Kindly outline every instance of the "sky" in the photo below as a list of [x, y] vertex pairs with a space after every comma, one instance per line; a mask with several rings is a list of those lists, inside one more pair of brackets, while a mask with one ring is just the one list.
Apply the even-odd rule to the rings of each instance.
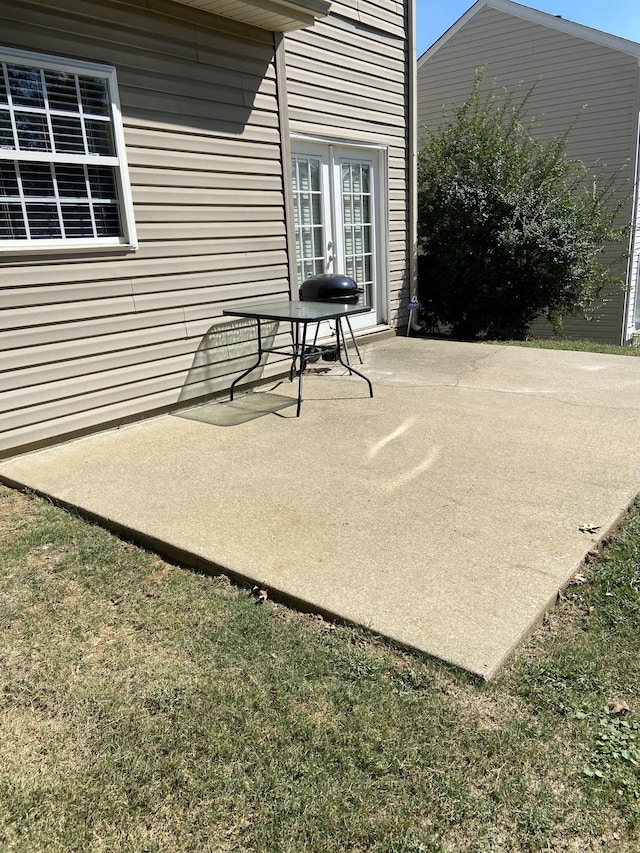
[[[565, 19], [640, 43], [640, 0], [530, 0], [522, 5], [527, 5], [540, 11], [561, 16]], [[417, 0], [417, 53], [418, 57], [473, 5], [473, 0]]]

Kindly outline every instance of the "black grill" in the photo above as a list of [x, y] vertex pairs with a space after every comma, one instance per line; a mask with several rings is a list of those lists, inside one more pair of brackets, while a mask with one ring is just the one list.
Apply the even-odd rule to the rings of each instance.
[[299, 296], [301, 301], [315, 301], [348, 304], [357, 304], [360, 294], [364, 292], [351, 277], [343, 274], [327, 274], [316, 275], [304, 281], [299, 288]]

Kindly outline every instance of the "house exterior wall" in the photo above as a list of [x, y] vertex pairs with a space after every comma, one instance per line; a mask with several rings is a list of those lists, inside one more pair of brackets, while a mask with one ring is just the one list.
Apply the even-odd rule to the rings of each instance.
[[[495, 79], [496, 93], [522, 82], [523, 94], [536, 82], [536, 87], [528, 103], [526, 114], [537, 118], [537, 134], [545, 141], [562, 134], [587, 104], [570, 135], [567, 154], [588, 164], [604, 164], [606, 174], [620, 170], [627, 183], [625, 192], [632, 194], [638, 134], [638, 57], [490, 7], [481, 9], [436, 50], [418, 64], [418, 124], [434, 131], [443, 120], [443, 108], [465, 101], [471, 92], [476, 69], [486, 64], [485, 81], [486, 91]], [[567, 318], [564, 329], [567, 335], [618, 344], [628, 337], [625, 321], [625, 295], [621, 289], [611, 288], [596, 307], [592, 318]], [[617, 245], [606, 249], [602, 260], [613, 263], [617, 274], [626, 279], [627, 262], [619, 254], [628, 247]], [[621, 225], [632, 221], [631, 194], [618, 220]], [[538, 334], [549, 333], [546, 324], [537, 323], [533, 331]]]
[[289, 295], [289, 269], [285, 236], [282, 168], [273, 34], [167, 2], [162, 14], [148, 12], [146, 3], [71, 1], [63, 4], [15, 1], [0, 8], [0, 28], [2, 45], [106, 63], [116, 66], [139, 243], [137, 252], [57, 254], [42, 258], [24, 253], [0, 260], [0, 453], [162, 409], [183, 400], [228, 387], [230, 371], [205, 354], [217, 346], [215, 335], [206, 336], [230, 302], [249, 297]]
[[383, 154], [388, 190], [381, 232], [385, 241], [382, 274], [386, 279], [385, 320], [393, 327], [406, 326], [410, 265], [408, 256], [409, 166], [408, 80], [409, 70], [409, 53], [413, 48], [407, 37], [408, 0], [334, 0], [330, 15], [311, 28], [290, 33], [285, 36], [289, 127], [292, 135], [359, 145], [379, 146]]

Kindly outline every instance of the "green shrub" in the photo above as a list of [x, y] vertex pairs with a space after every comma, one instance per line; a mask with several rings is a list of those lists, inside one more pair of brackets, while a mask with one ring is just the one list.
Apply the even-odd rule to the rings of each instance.
[[536, 119], [525, 122], [526, 105], [534, 87], [523, 97], [516, 97], [518, 86], [498, 97], [492, 88], [488, 95], [482, 96], [484, 69], [478, 70], [470, 99], [454, 108], [452, 116], [435, 132], [426, 132], [418, 157], [418, 182], [419, 296], [425, 325], [449, 324], [455, 337], [525, 338], [530, 323], [542, 314], [558, 329], [563, 315], [587, 309], [606, 284], [618, 280], [599, 257], [606, 243], [622, 240], [627, 229], [613, 226], [622, 206], [618, 173], [608, 178], [594, 174], [585, 164], [568, 158], [566, 149], [569, 132], [545, 144], [533, 135]]

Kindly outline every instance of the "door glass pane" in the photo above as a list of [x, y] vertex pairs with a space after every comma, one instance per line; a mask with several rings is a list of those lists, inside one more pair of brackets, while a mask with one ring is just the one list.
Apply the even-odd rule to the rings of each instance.
[[358, 285], [364, 289], [362, 300], [363, 304], [373, 307], [374, 283], [373, 279], [374, 255], [373, 237], [371, 214], [373, 209], [372, 196], [371, 166], [367, 163], [352, 161], [342, 161], [341, 168], [342, 202], [342, 223], [346, 273], [354, 279]]
[[362, 193], [361, 167], [352, 167], [352, 192], [358, 194]]
[[342, 169], [342, 188], [344, 194], [349, 194], [351, 191], [351, 168], [347, 165], [343, 164]]
[[354, 223], [359, 224], [363, 223], [363, 207], [362, 200], [361, 196], [352, 196], [352, 202], [354, 214]]
[[301, 228], [300, 233], [301, 237], [300, 244], [304, 258], [313, 258], [314, 256], [313, 248], [312, 229], [306, 228]]
[[297, 178], [297, 189], [299, 193], [309, 193], [309, 178], [308, 161], [298, 161], [298, 168], [296, 176]]
[[310, 215], [309, 222], [315, 224], [317, 227], [320, 222], [320, 227], [322, 227], [322, 200], [320, 194], [315, 194], [311, 196], [311, 203], [309, 213]]
[[324, 258], [323, 237], [323, 229], [320, 227], [315, 227], [313, 230], [314, 241], [313, 246], [313, 250], [314, 258]]
[[351, 257], [354, 253], [354, 228], [345, 228], [344, 236], [345, 244], [345, 252], [347, 256]]
[[313, 192], [320, 192], [321, 188], [320, 183], [320, 161], [315, 159], [309, 159], [309, 189]]
[[302, 270], [301, 280], [304, 280], [313, 276], [318, 272], [322, 272], [322, 269], [318, 270], [315, 261], [311, 260], [309, 261], [305, 261], [299, 264]]
[[344, 194], [343, 199], [343, 216], [345, 225], [351, 225], [354, 221], [353, 205], [353, 201], [351, 195]]
[[323, 219], [321, 176], [321, 162], [319, 158], [300, 156], [293, 156], [292, 161], [292, 170], [294, 205], [294, 223], [296, 238], [298, 284], [300, 284], [306, 279], [324, 270], [325, 262], [325, 231]]

